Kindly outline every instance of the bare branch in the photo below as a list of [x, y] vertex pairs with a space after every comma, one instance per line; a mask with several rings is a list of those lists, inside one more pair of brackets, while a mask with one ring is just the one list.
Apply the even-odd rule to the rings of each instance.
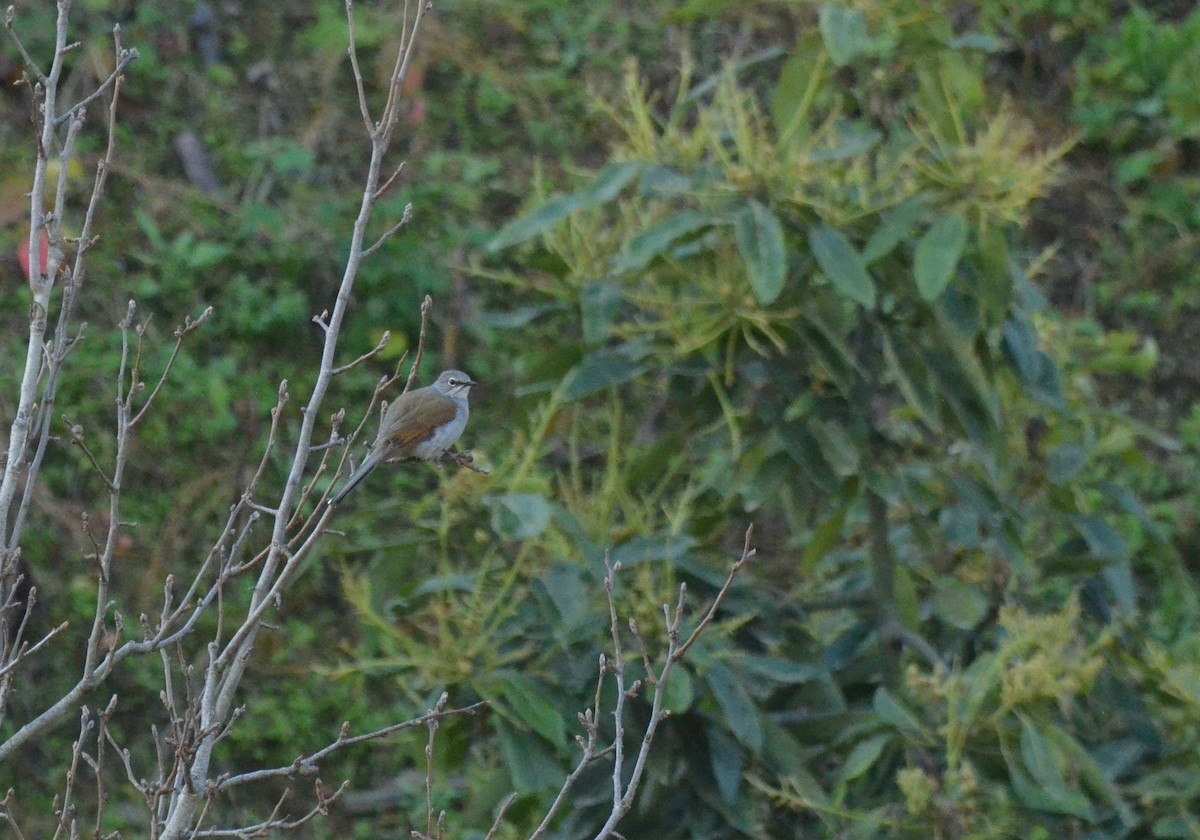
[[[747, 561], [756, 554], [756, 550], [750, 547], [753, 531], [752, 524], [745, 533], [744, 544], [742, 553], [738, 560], [734, 563], [724, 584], [717, 594], [704, 617], [688, 638], [678, 649], [674, 654], [676, 659], [680, 658], [685, 655], [707, 626], [711, 623], [729, 591], [737, 574]], [[682, 607], [682, 586], [681, 589], [681, 601], [680, 610]]]
[[171, 370], [178, 356], [184, 340], [188, 335], [203, 326], [213, 313], [213, 307], [209, 305], [194, 322], [190, 317], [185, 318], [185, 323], [174, 331], [176, 342], [169, 358], [157, 383], [138, 412], [130, 421], [130, 426], [136, 426], [149, 409], [169, 376]]
[[223, 791], [235, 786], [268, 778], [290, 778], [300, 775], [310, 775], [316, 772], [321, 761], [341, 749], [370, 741], [381, 739], [400, 731], [426, 725], [444, 718], [475, 715], [488, 706], [487, 701], [480, 701], [469, 706], [447, 710], [436, 707], [425, 715], [356, 736], [349, 736], [349, 723], [344, 724], [337, 739], [325, 747], [305, 757], [300, 757], [287, 766], [254, 771], [222, 778], [212, 785], [210, 789], [213, 793]]
[[401, 220], [394, 225], [378, 238], [374, 244], [364, 250], [363, 257], [366, 258], [372, 255], [384, 244], [404, 227], [408, 225], [411, 221], [413, 213], [413, 205], [409, 202], [405, 207]]
[[[383, 185], [378, 188], [375, 195], [377, 199], [386, 193], [405, 168], [406, 162], [401, 162], [397, 167], [393, 173]], [[405, 216], [411, 215], [411, 204], [406, 205]]]
[[403, 392], [406, 393], [412, 389], [417, 379], [425, 351], [427, 330], [432, 306], [432, 298], [427, 294], [421, 303], [421, 323], [418, 338], [418, 344], [416, 356], [409, 373]]
[[279, 819], [278, 815], [287, 796], [286, 791], [276, 805], [270, 818], [258, 824], [236, 828], [197, 830], [189, 835], [195, 838], [235, 838], [242, 840], [247, 837], [262, 836], [272, 833], [291, 830], [301, 827], [319, 816], [328, 815], [330, 805], [339, 799], [348, 786], [348, 782], [344, 782], [330, 794], [326, 794], [321, 781], [317, 780], [315, 784], [317, 803], [311, 810], [295, 820]]
[[375, 357], [385, 348], [390, 341], [390, 331], [385, 331], [376, 346], [349, 363], [338, 367], [333, 370], [333, 375], [339, 375], [346, 372]]
[[372, 123], [364, 87], [364, 81], [358, 63], [356, 32], [353, 10], [353, 0], [346, 0], [345, 4], [348, 24], [348, 49], [360, 110], [368, 136], [374, 137], [375, 127]]
[[[118, 57], [116, 67], [106, 80], [94, 91], [78, 103], [70, 108], [55, 120], [55, 125], [63, 123], [82, 111], [92, 102], [99, 98], [111, 87], [115, 86], [118, 80], [130, 64], [140, 56], [137, 48], [128, 50], [118, 50]], [[114, 36], [119, 39], [120, 28], [118, 24], [114, 29]]]
[[17, 34], [14, 27], [15, 17], [15, 10], [13, 6], [9, 6], [6, 12], [5, 27], [22, 57], [23, 64], [32, 71], [40, 84], [45, 86], [49, 80], [27, 51], [23, 43]]
[[[632, 769], [626, 779], [624, 771], [625, 751], [625, 704], [636, 695], [641, 685], [635, 684], [627, 688], [625, 682], [625, 662], [616, 602], [616, 579], [622, 567], [605, 558], [606, 573], [604, 584], [610, 619], [609, 630], [613, 645], [613, 657], [600, 656], [598, 678], [593, 706], [579, 716], [585, 735], [578, 739], [582, 749], [580, 759], [563, 784], [543, 819], [528, 840], [541, 840], [564, 805], [573, 786], [592, 762], [608, 755], [613, 756], [612, 784], [613, 788], [611, 812], [595, 839], [621, 838], [615, 827], [632, 807], [658, 727], [669, 715], [663, 704], [673, 668], [699, 636], [711, 623], [736, 574], [754, 553], [749, 544], [753, 529], [748, 529], [742, 555], [732, 566], [730, 575], [692, 635], [681, 646], [679, 631], [685, 600], [685, 590], [683, 586], [674, 612], [664, 605], [668, 646], [659, 672], [655, 675], [636, 624], [631, 621], [629, 627], [642, 649], [642, 660], [647, 672], [647, 683], [653, 687], [649, 719], [645, 725]], [[609, 673], [613, 675], [616, 686], [614, 717], [615, 733], [611, 744], [602, 750], [597, 749], [598, 731], [604, 682]]]
[[[69, 627], [69, 622], [63, 622], [49, 631], [42, 639], [32, 645], [21, 645], [14, 657], [10, 657], [0, 668], [0, 677], [15, 669], [24, 661], [34, 655], [44, 647], [54, 638]], [[28, 616], [28, 610], [25, 615]]]
[[485, 835], [484, 840], [493, 840], [503, 823], [503, 820], [510, 806], [517, 800], [517, 793], [512, 793], [503, 800], [498, 809], [497, 814], [487, 834]]

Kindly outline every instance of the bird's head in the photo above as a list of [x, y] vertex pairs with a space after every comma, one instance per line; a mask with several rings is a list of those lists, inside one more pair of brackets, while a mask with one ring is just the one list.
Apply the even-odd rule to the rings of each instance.
[[471, 387], [478, 384], [466, 374], [458, 370], [448, 370], [441, 373], [432, 387], [439, 392], [453, 398], [466, 398]]

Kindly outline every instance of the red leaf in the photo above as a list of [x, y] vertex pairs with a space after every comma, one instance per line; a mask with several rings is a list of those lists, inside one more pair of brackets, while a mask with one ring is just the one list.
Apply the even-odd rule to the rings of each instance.
[[[30, 280], [30, 251], [29, 238], [27, 236], [22, 238], [18, 247], [18, 259], [27, 281], [27, 284]], [[46, 233], [42, 230], [41, 237], [41, 272], [45, 272], [48, 260], [49, 241]]]

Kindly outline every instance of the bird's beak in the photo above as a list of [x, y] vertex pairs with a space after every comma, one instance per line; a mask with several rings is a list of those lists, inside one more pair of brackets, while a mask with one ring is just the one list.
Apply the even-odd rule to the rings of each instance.
[[478, 384], [477, 381], [468, 379], [464, 384], [468, 386], [468, 387], [472, 387]]

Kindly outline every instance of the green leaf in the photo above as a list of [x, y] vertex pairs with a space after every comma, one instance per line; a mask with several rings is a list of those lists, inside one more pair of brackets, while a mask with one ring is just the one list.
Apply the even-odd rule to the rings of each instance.
[[1092, 554], [1099, 559], [1108, 560], [1124, 559], [1128, 554], [1128, 548], [1123, 538], [1103, 518], [1093, 515], [1075, 515], [1070, 518], [1073, 525], [1083, 538]]
[[1020, 746], [1022, 760], [1046, 801], [1027, 803], [1039, 809], [1082, 817], [1089, 816], [1092, 806], [1086, 796], [1068, 788], [1065, 773], [1065, 762], [1061, 754], [1043, 734], [1040, 727], [1026, 716], [1020, 715], [1021, 727]]
[[1113, 482], [1105, 482], [1100, 485], [1100, 490], [1123, 510], [1132, 515], [1151, 537], [1160, 541], [1168, 540], [1168, 535], [1160, 524], [1153, 519], [1150, 513], [1137, 495], [1127, 487]]
[[1013, 790], [1017, 797], [1025, 806], [1037, 810], [1086, 818], [1091, 817], [1091, 808], [1087, 798], [1077, 792], [1065, 791], [1060, 798], [1043, 789], [1021, 769], [1010, 762], [1008, 769]]
[[979, 590], [953, 577], [941, 577], [936, 580], [932, 603], [933, 611], [938, 617], [952, 626], [966, 630], [973, 628], [983, 617], [988, 609], [986, 599]]
[[611, 201], [642, 171], [642, 164], [634, 161], [609, 164], [600, 171], [589, 186], [576, 193], [554, 197], [528, 214], [518, 218], [503, 227], [486, 246], [487, 252], [495, 252], [544, 233], [566, 217], [579, 210], [589, 209]]
[[646, 536], [634, 537], [613, 548], [611, 552], [611, 560], [614, 565], [618, 563], [625, 568], [631, 568], [648, 563], [675, 563], [686, 557], [696, 544], [695, 540], [686, 535]]
[[1039, 349], [1037, 332], [1026, 318], [1009, 318], [1003, 323], [1004, 348], [1028, 393], [1040, 402], [1059, 411], [1065, 411], [1067, 407], [1063, 390], [1060, 370], [1054, 360]]
[[544, 233], [552, 228], [559, 222], [580, 208], [581, 204], [579, 193], [553, 197], [531, 212], [510, 222], [501, 229], [486, 246], [486, 250], [493, 253]]
[[874, 765], [891, 739], [891, 734], [882, 734], [858, 743], [847, 757], [838, 774], [839, 782], [846, 783], [863, 775]]
[[656, 164], [645, 166], [639, 184], [639, 194], [649, 197], [674, 197], [694, 192], [697, 186], [696, 181], [691, 177], [671, 167]]
[[994, 397], [985, 377], [978, 368], [978, 364], [966, 353], [956, 352], [952, 342], [946, 342], [936, 350], [923, 350], [922, 354], [938, 384], [938, 395], [951, 410], [969, 436], [977, 443], [990, 446], [992, 435], [996, 427], [998, 410], [994, 406]]
[[525, 327], [539, 317], [549, 312], [562, 310], [565, 306], [558, 304], [539, 304], [522, 307], [511, 311], [486, 310], [478, 314], [478, 324], [489, 328], [500, 329], [515, 329]]
[[986, 653], [965, 669], [964, 680], [967, 687], [967, 695], [959, 715], [959, 725], [968, 729], [981, 717], [986, 699], [994, 693], [998, 692], [1006, 669], [1006, 661], [993, 653]]
[[967, 341], [973, 341], [978, 336], [982, 326], [981, 310], [978, 300], [965, 290], [952, 286], [945, 289], [934, 303], [939, 319], [950, 327]]
[[923, 300], [932, 301], [941, 295], [952, 278], [965, 248], [968, 230], [967, 221], [963, 215], [955, 213], [943, 217], [936, 223], [918, 240], [914, 257], [914, 273], [918, 290]]
[[824, 50], [817, 33], [799, 33], [790, 50], [790, 55], [780, 70], [777, 82], [771, 98], [772, 113], [775, 123], [779, 128], [778, 141], [780, 149], [786, 149], [810, 136], [812, 130], [808, 118], [814, 103], [815, 95], [828, 71], [826, 63], [821, 54]]
[[1043, 736], [1036, 725], [1026, 715], [1020, 715], [1021, 729], [1020, 742], [1022, 758], [1033, 779], [1045, 789], [1061, 792], [1066, 790], [1066, 783], [1061, 758], [1051, 745]]
[[902, 625], [915, 632], [919, 631], [920, 623], [920, 601], [914, 577], [905, 564], [896, 564], [893, 593], [898, 617]]
[[521, 731], [501, 717], [496, 723], [496, 730], [500, 746], [500, 751], [514, 788], [520, 793], [529, 794], [552, 789], [560, 783], [562, 774], [557, 757], [554, 752], [543, 740]]
[[409, 597], [417, 598], [430, 594], [437, 594], [449, 592], [474, 592], [479, 582], [478, 576], [474, 574], [450, 574], [431, 577], [423, 581], [412, 590]]
[[976, 245], [978, 257], [973, 265], [977, 270], [975, 290], [979, 298], [985, 319], [989, 325], [1000, 322], [1009, 308], [1013, 295], [1013, 274], [1010, 262], [1011, 258], [1005, 234], [1001, 226], [992, 226], [978, 236]]
[[581, 399], [612, 386], [626, 382], [638, 376], [646, 369], [642, 361], [643, 353], [641, 349], [627, 345], [620, 347], [597, 351], [590, 354], [578, 365], [572, 371], [573, 378], [566, 390], [566, 399], [570, 401]]
[[632, 238], [623, 250], [612, 261], [612, 271], [618, 274], [641, 269], [655, 258], [662, 255], [678, 240], [701, 229], [712, 225], [714, 219], [710, 214], [694, 210], [686, 210], [672, 216]]
[[822, 270], [839, 292], [867, 308], [874, 308], [876, 300], [876, 294], [873, 282], [859, 254], [842, 233], [826, 224], [821, 224], [809, 230], [809, 241], [812, 252]]
[[592, 345], [603, 343], [608, 337], [623, 299], [620, 288], [615, 282], [602, 282], [589, 283], [583, 287], [580, 297], [580, 311], [583, 336], [585, 344]]
[[841, 486], [841, 480], [821, 453], [821, 446], [811, 432], [800, 423], [788, 423], [780, 430], [785, 443], [789, 457], [799, 465], [804, 476], [823, 491], [833, 493]]
[[548, 501], [539, 494], [510, 493], [484, 497], [484, 503], [491, 508], [491, 524], [494, 531], [505, 539], [520, 541], [534, 538], [544, 532], [550, 523], [553, 512]]
[[1002, 327], [1004, 347], [1020, 378], [1027, 383], [1036, 381], [1040, 374], [1041, 360], [1036, 330], [1028, 319], [1014, 317], [1006, 320]]
[[851, 9], [841, 5], [825, 4], [819, 10], [819, 29], [829, 55], [834, 64], [840, 67], [847, 65], [855, 58], [872, 50], [873, 43], [868, 32], [864, 13], [858, 9]]
[[918, 717], [908, 708], [897, 700], [886, 688], [881, 686], [876, 690], [873, 700], [873, 708], [880, 718], [897, 729], [912, 734], [924, 734], [924, 728]]
[[762, 745], [762, 728], [757, 709], [741, 681], [725, 664], [717, 662], [704, 677], [711, 692], [722, 712], [728, 728], [737, 740], [755, 752], [760, 752]]
[[689, 0], [668, 15], [665, 20], [671, 23], [679, 23], [705, 19], [714, 17], [738, 0]]
[[802, 766], [793, 770], [785, 777], [789, 790], [789, 795], [793, 795], [806, 807], [818, 813], [835, 806], [830, 796], [823, 788], [817, 775]]
[[744, 654], [738, 658], [739, 667], [748, 674], [762, 677], [772, 682], [791, 685], [807, 683], [823, 679], [828, 675], [828, 670], [822, 665], [811, 665], [762, 655]]
[[717, 787], [725, 803], [730, 806], [735, 805], [738, 799], [742, 780], [744, 766], [741, 751], [733, 740], [718, 728], [710, 725], [705, 730], [708, 743], [710, 760]]
[[590, 209], [612, 201], [643, 171], [643, 163], [636, 161], [610, 163], [598, 172], [592, 183], [579, 193], [580, 209]]
[[839, 123], [837, 127], [837, 137], [833, 145], [825, 145], [808, 152], [809, 161], [816, 163], [840, 161], [864, 155], [880, 143], [882, 136], [880, 132], [858, 121], [847, 120]]
[[540, 581], [556, 610], [560, 619], [568, 629], [573, 629], [588, 619], [589, 592], [583, 581], [579, 568], [572, 565], [557, 565], [541, 576]]
[[688, 668], [681, 663], [674, 666], [669, 674], [663, 695], [663, 708], [673, 714], [682, 714], [691, 709], [695, 694], [693, 679]]
[[802, 557], [801, 568], [805, 573], [810, 573], [818, 561], [823, 557], [837, 544], [840, 539], [850, 505], [850, 499], [846, 499], [843, 503], [838, 506], [831, 515], [824, 520], [816, 527], [806, 543]]
[[820, 363], [830, 378], [834, 380], [843, 394], [848, 396], [857, 383], [865, 376], [864, 372], [857, 359], [841, 337], [817, 314], [810, 311], [806, 311], [801, 322], [795, 325], [801, 339], [812, 354]]
[[855, 440], [847, 433], [847, 429], [842, 423], [820, 420], [814, 420], [809, 422], [809, 429], [819, 443], [821, 454], [839, 476], [844, 478], [858, 474], [861, 462], [861, 452]]
[[1101, 572], [1101, 576], [1111, 593], [1119, 611], [1128, 617], [1136, 609], [1138, 593], [1135, 579], [1129, 562], [1125, 560], [1107, 565]]
[[1081, 445], [1068, 443], [1058, 446], [1047, 455], [1046, 460], [1047, 477], [1052, 484], [1063, 485], [1077, 478], [1082, 472], [1089, 458], [1089, 451]]
[[928, 207], [928, 198], [924, 195], [919, 195], [903, 202], [883, 214], [879, 225], [864, 246], [861, 256], [864, 263], [869, 265], [892, 252], [899, 243], [907, 238]]
[[941, 430], [940, 407], [937, 390], [926, 363], [922, 356], [913, 350], [912, 345], [902, 337], [899, 341], [895, 340], [889, 331], [883, 331], [883, 345], [885, 362], [906, 402], [929, 428], [936, 432]]
[[510, 717], [524, 724], [554, 746], [562, 745], [566, 738], [565, 722], [555, 706], [546, 699], [544, 691], [540, 690], [527, 676], [512, 672], [507, 672], [500, 676], [494, 687], [498, 704]]
[[744, 208], [734, 216], [735, 235], [740, 253], [747, 268], [749, 282], [756, 298], [761, 305], [769, 305], [775, 301], [783, 290], [787, 272], [787, 258], [782, 226], [779, 220], [767, 207], [751, 199]]
[[1060, 727], [1054, 726], [1043, 731], [1044, 736], [1058, 748], [1079, 778], [1080, 786], [1115, 810], [1124, 825], [1129, 828], [1136, 823], [1137, 819], [1133, 810], [1122, 796], [1120, 787], [1112, 780], [1120, 774], [1112, 763], [1103, 763], [1087, 750], [1074, 738]]

